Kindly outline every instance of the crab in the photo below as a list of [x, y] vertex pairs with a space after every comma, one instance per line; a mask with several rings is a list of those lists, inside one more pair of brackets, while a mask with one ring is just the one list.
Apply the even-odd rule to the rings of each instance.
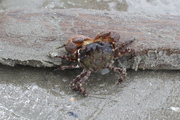
[[106, 68], [108, 68], [113, 71], [121, 74], [121, 76], [118, 80], [118, 84], [122, 82], [126, 75], [126, 72], [120, 68], [113, 66], [114, 60], [121, 57], [127, 53], [131, 53], [132, 57], [136, 56], [135, 55], [134, 49], [127, 48], [134, 40], [135, 42], [135, 38], [122, 42], [120, 40], [120, 36], [117, 32], [113, 31], [103, 31], [96, 35], [94, 39], [92, 40], [91, 38], [81, 35], [74, 37], [69, 39], [65, 45], [64, 44], [66, 51], [69, 53], [66, 55], [60, 55], [55, 57], [78, 63], [75, 65], [68, 65], [70, 66], [64, 65], [61, 66], [57, 69], [63, 70], [68, 69], [79, 68], [83, 68], [83, 71], [73, 79], [70, 85], [73, 90], [78, 91], [84, 96], [88, 96], [88, 94], [84, 88], [82, 87], [85, 82], [87, 81], [90, 76], [92, 72], [96, 72]]

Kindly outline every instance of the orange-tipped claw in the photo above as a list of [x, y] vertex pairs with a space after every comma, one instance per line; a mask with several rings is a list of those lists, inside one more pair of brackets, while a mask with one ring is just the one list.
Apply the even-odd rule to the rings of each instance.
[[104, 31], [102, 32], [101, 32], [97, 35], [96, 36], [94, 39], [94, 42], [100, 41], [103, 42], [110, 42], [110, 43], [114, 42], [118, 42], [120, 38], [120, 37], [119, 33], [118, 33], [114, 31]]

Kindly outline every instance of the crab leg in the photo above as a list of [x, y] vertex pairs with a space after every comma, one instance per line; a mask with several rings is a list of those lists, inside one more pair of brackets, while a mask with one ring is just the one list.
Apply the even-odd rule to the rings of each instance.
[[87, 81], [91, 73], [91, 71], [87, 71], [86, 75], [81, 79], [79, 79], [81, 80], [77, 82], [77, 86], [76, 86], [78, 91], [81, 92], [84, 96], [88, 96], [88, 95], [85, 90], [82, 86], [86, 81], [86, 79]]
[[122, 74], [120, 78], [119, 80], [118, 78], [118, 82], [117, 85], [122, 82], [126, 75], [126, 72], [119, 68], [112, 66], [108, 66], [108, 69], [109, 67], [112, 71], [121, 73]]
[[76, 79], [75, 77], [72, 82], [71, 81], [70, 85], [73, 90], [77, 90], [77, 89], [76, 85], [78, 81], [81, 81], [79, 80], [87, 74], [87, 70], [83, 70], [77, 77], [76, 75]]
[[114, 49], [115, 52], [119, 51], [130, 44], [135, 41], [135, 38], [131, 38], [131, 39], [127, 41], [120, 44], [117, 44], [117, 46], [115, 50]]
[[59, 55], [61, 56], [54, 56], [68, 61], [77, 62], [77, 59], [75, 58], [70, 57], [67, 55], [61, 55], [63, 56]]
[[128, 48], [124, 49], [119, 52], [115, 55], [115, 58], [119, 58], [125, 54], [127, 53], [131, 53], [132, 57], [135, 57], [135, 53], [134, 49], [131, 49]]

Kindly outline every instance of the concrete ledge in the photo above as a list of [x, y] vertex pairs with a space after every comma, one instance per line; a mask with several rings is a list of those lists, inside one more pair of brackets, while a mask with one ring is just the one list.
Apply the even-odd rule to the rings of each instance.
[[78, 35], [84, 35], [88, 36], [92, 38], [98, 33], [104, 30], [114, 30], [119, 32], [121, 36], [121, 41], [126, 40], [132, 37], [136, 37], [136, 41], [130, 46], [135, 49], [137, 55], [134, 60], [127, 61], [127, 57], [123, 57], [117, 61], [127, 68], [139, 69], [157, 69], [180, 70], [180, 16], [154, 15], [145, 15], [130, 13], [113, 12], [93, 10], [77, 9], [48, 10], [44, 9], [25, 9], [20, 9], [18, 10], [9, 10], [0, 12], [0, 63], [11, 66], [20, 65], [28, 65], [38, 67], [51, 67], [56, 66], [61, 64], [61, 60], [57, 58], [53, 58], [49, 57], [49, 53], [53, 53], [64, 54], [64, 49], [55, 49], [66, 42], [65, 41], [71, 37]]

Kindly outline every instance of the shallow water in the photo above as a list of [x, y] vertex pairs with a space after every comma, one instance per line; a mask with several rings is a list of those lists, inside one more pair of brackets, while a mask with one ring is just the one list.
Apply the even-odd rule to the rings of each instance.
[[163, 14], [176, 15], [180, 15], [180, 1], [178, 0], [1, 0], [0, 3], [0, 9], [6, 10], [4, 9], [21, 8], [27, 8], [25, 7], [32, 8], [38, 8], [57, 9], [62, 9], [75, 8], [94, 9], [99, 10], [118, 11], [122, 11], [139, 13], [146, 14]]

